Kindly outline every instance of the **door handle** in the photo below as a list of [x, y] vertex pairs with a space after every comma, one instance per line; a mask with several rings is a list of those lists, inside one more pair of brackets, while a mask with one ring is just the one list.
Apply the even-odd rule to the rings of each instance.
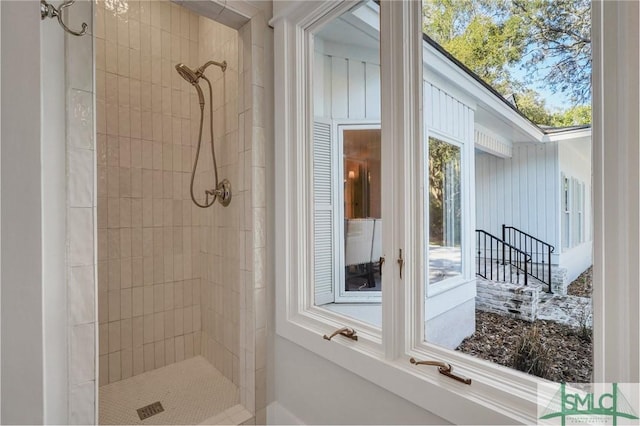
[[404, 264], [404, 260], [402, 256], [402, 249], [400, 249], [399, 252], [399, 257], [397, 260], [398, 265], [399, 263], [399, 267], [400, 279], [402, 279], [402, 273]]

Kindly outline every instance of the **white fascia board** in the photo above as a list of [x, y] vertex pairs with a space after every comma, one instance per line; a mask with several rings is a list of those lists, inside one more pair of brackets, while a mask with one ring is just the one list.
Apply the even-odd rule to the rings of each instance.
[[474, 136], [474, 144], [475, 148], [501, 158], [511, 158], [513, 154], [513, 143], [509, 140], [488, 129], [477, 123], [475, 123]]
[[583, 138], [589, 141], [591, 140], [592, 132], [592, 128], [586, 128], [582, 129], [572, 130], [555, 133], [546, 134], [542, 141], [545, 142], [557, 142], [561, 141], [581, 139]]
[[526, 136], [523, 140], [542, 142], [545, 135], [539, 128], [521, 116], [480, 83], [426, 42], [423, 42], [423, 60], [425, 69], [431, 74], [438, 76], [448, 82], [450, 87], [452, 86], [457, 87], [460, 92], [465, 93], [467, 98], [472, 98], [473, 102], [470, 104], [482, 105], [483, 108], [496, 116], [496, 118], [514, 128], [518, 133], [522, 133]]

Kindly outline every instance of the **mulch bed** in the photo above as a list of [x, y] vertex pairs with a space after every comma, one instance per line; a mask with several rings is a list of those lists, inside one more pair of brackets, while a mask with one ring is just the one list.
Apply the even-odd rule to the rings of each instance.
[[592, 277], [593, 267], [590, 267], [584, 272], [575, 280], [570, 284], [567, 290], [567, 294], [570, 295], [584, 297], [591, 297], [592, 291]]
[[[592, 382], [593, 359], [591, 342], [580, 337], [577, 329], [550, 321], [539, 320], [534, 323], [538, 326], [543, 346], [550, 350], [551, 366], [549, 376], [544, 378], [555, 382], [580, 383]], [[506, 366], [511, 367], [510, 360], [519, 338], [527, 328], [532, 327], [532, 323], [487, 312], [476, 311], [476, 332], [461, 343], [457, 349], [465, 353]]]

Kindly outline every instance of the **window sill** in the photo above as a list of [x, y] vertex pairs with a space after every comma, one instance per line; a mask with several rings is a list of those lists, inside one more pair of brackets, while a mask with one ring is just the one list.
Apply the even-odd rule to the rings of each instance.
[[354, 341], [338, 336], [330, 341], [322, 339], [327, 330], [305, 319], [306, 315], [299, 315], [288, 320], [279, 317], [275, 331], [278, 335], [395, 394], [430, 412], [456, 424], [531, 424], [537, 422], [536, 390], [538, 382], [543, 382], [522, 373], [509, 371], [482, 360], [474, 359], [431, 346], [410, 352], [418, 359], [431, 359], [444, 360], [454, 365], [456, 373], [472, 379], [472, 385], [462, 384], [438, 373], [436, 368], [412, 365], [409, 361], [410, 355], [404, 355], [392, 360], [387, 360], [382, 352], [376, 348], [376, 342], [368, 342], [369, 337], [365, 332], [360, 340]]

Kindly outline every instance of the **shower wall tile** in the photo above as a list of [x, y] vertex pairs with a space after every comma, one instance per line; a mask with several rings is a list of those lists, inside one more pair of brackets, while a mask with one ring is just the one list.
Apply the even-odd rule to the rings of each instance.
[[71, 324], [91, 324], [96, 322], [95, 313], [95, 287], [94, 283], [95, 273], [95, 265], [90, 265], [86, 266], [70, 267], [69, 290], [69, 315]]
[[[86, 40], [79, 37], [71, 37], [67, 39], [66, 50], [74, 53], [66, 55], [68, 59], [67, 76], [67, 86], [87, 92], [91, 93], [93, 90], [93, 78], [92, 73], [87, 71], [92, 69], [93, 54], [91, 43], [86, 42]], [[91, 22], [89, 20], [81, 22]]]
[[75, 89], [71, 89], [68, 107], [67, 122], [67, 137], [70, 146], [76, 148], [93, 149], [94, 130], [93, 129], [93, 96], [91, 92]]
[[243, 57], [244, 104], [245, 184], [248, 189], [244, 202], [245, 212], [245, 282], [244, 307], [247, 311], [245, 329], [244, 354], [245, 382], [242, 390], [243, 402], [254, 411], [258, 423], [265, 421], [266, 393], [266, 355], [268, 274], [266, 258], [267, 236], [267, 223], [266, 194], [268, 174], [266, 168], [267, 142], [266, 134], [267, 112], [269, 108], [265, 103], [265, 88], [266, 74], [264, 40], [269, 30], [262, 15], [256, 15], [245, 28], [242, 36], [243, 44], [252, 46]]
[[95, 261], [94, 256], [94, 245], [93, 208], [78, 208], [69, 206], [68, 211], [68, 222], [73, 225], [69, 227], [68, 232], [69, 245], [68, 252], [68, 263], [70, 266], [93, 265]]
[[95, 380], [91, 380], [84, 383], [74, 386], [71, 390], [69, 397], [69, 423], [73, 425], [81, 425], [94, 424], [96, 415], [95, 390]]
[[108, 370], [109, 382], [112, 383], [121, 380], [121, 362], [120, 351], [114, 352], [109, 354], [108, 359]]
[[[219, 68], [212, 67], [207, 70], [207, 75], [211, 80], [215, 92], [225, 95], [215, 97], [212, 107], [219, 175], [231, 180], [234, 191], [233, 199], [229, 207], [217, 210], [207, 218], [197, 217], [203, 228], [201, 244], [203, 254], [202, 273], [207, 278], [202, 280], [201, 297], [203, 303], [200, 313], [195, 312], [193, 326], [195, 330], [202, 329], [201, 350], [207, 359], [232, 381], [240, 385], [239, 345], [240, 309], [239, 285], [241, 234], [240, 224], [242, 216], [241, 203], [241, 185], [238, 177], [243, 165], [239, 161], [242, 146], [238, 138], [238, 83], [239, 79], [238, 58], [240, 53], [238, 32], [202, 18], [199, 21], [200, 44], [199, 49], [199, 62], [227, 60], [227, 69], [223, 74]], [[203, 175], [212, 169], [209, 163]], [[196, 333], [195, 350], [198, 345]]]
[[70, 381], [72, 385], [79, 385], [83, 383], [91, 381], [95, 378], [95, 327], [93, 323], [72, 326], [70, 340], [71, 364], [73, 367], [70, 371]]
[[[194, 89], [175, 72], [174, 65], [181, 61], [193, 66], [198, 59], [198, 17], [180, 6], [165, 0], [150, 2], [127, 1], [128, 9], [114, 8], [103, 1], [96, 2], [94, 19], [96, 76], [97, 183], [98, 271], [98, 314], [100, 339], [100, 386], [157, 368], [200, 353], [199, 333], [201, 321], [193, 317], [201, 311], [199, 293], [202, 276], [197, 266], [200, 249], [201, 215], [191, 204], [189, 192], [190, 173], [199, 123], [199, 110]], [[72, 203], [82, 206], [93, 203], [82, 184], [93, 179], [88, 171], [74, 166], [77, 189]], [[87, 127], [82, 119], [89, 114], [83, 93], [77, 93], [73, 120]], [[84, 134], [72, 135], [78, 148], [91, 149]]]
[[[263, 414], [266, 403], [266, 298], [268, 287], [266, 260], [266, 160], [264, 68], [264, 31], [268, 31], [264, 20], [255, 19], [238, 32], [195, 15], [174, 3], [160, 2], [129, 2], [129, 12], [117, 16], [98, 1], [95, 24], [97, 148], [98, 214], [98, 276], [107, 283], [99, 282], [100, 362], [100, 385], [201, 354], [240, 387], [242, 403], [252, 412]], [[225, 73], [213, 66], [206, 71], [217, 94], [213, 103], [214, 133], [220, 178], [229, 178], [234, 189], [232, 204], [225, 208], [200, 209], [192, 204], [189, 195], [190, 174], [199, 127], [200, 110], [194, 89], [177, 75], [173, 67], [177, 61], [192, 66], [211, 60], [227, 59], [228, 67]], [[196, 177], [196, 195], [211, 187], [211, 158], [203, 154]]]

